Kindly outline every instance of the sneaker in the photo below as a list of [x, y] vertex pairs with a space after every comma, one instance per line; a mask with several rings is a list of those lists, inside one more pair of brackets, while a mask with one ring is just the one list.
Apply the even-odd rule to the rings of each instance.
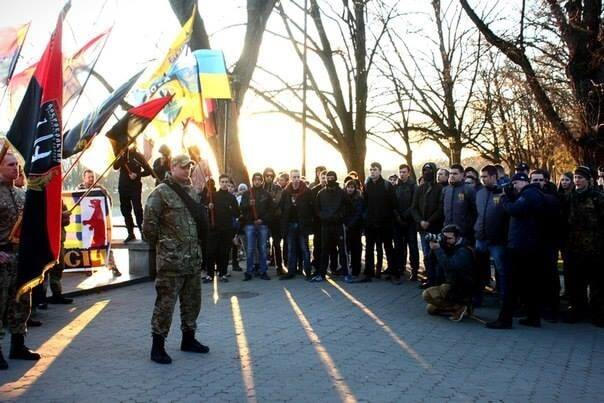
[[347, 275], [345, 276], [344, 277], [344, 282], [349, 283], [353, 283], [353, 277], [351, 275]]
[[203, 278], [202, 282], [205, 284], [212, 283], [213, 281], [213, 277], [209, 276], [207, 276]]
[[320, 275], [318, 275], [314, 277], [309, 281], [314, 282], [320, 282], [324, 281], [323, 277]]
[[270, 280], [270, 279], [269, 275], [265, 272], [266, 273], [262, 273], [260, 276], [261, 279], [264, 280]]
[[244, 275], [244, 277], [243, 281], [248, 281], [252, 280], [252, 276], [251, 274], [246, 272]]
[[227, 276], [228, 275], [224, 275], [219, 277], [220, 282], [227, 283], [225, 282], [229, 282], [229, 280]]
[[449, 319], [452, 321], [456, 322], [460, 322], [463, 318], [465, 314], [466, 314], [468, 309], [467, 306], [464, 305], [458, 310], [453, 313]]
[[111, 270], [114, 277], [118, 277], [122, 275], [122, 274], [116, 266], [112, 266], [114, 267], [111, 267]]

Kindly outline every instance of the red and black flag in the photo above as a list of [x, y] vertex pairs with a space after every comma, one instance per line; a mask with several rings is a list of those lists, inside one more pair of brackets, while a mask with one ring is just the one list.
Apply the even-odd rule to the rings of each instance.
[[151, 100], [134, 108], [129, 109], [127, 113], [105, 134], [110, 139], [113, 149], [114, 155], [117, 157], [127, 148], [155, 117], [172, 99], [172, 95]]
[[121, 102], [138, 79], [143, 72], [142, 70], [136, 74], [129, 80], [111, 93], [107, 99], [77, 125], [64, 134], [63, 145], [63, 158], [68, 158], [86, 149], [91, 143], [94, 138], [101, 130], [114, 111]]
[[13, 122], [6, 137], [25, 160], [24, 170], [28, 180], [28, 184], [21, 228], [18, 262], [17, 289], [17, 298], [42, 282], [44, 272], [55, 264], [58, 258], [61, 244], [62, 182], [61, 162], [62, 150], [62, 124], [61, 117], [63, 86], [63, 74], [61, 45], [63, 20], [66, 10], [59, 17], [55, 30], [38, 64]]

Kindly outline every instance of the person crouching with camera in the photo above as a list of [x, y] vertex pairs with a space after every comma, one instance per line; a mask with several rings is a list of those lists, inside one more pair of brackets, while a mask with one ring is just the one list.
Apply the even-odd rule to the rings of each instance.
[[457, 225], [452, 224], [444, 227], [440, 235], [428, 234], [425, 239], [429, 241], [429, 246], [436, 259], [439, 270], [445, 275], [445, 282], [441, 285], [428, 288], [422, 293], [422, 297], [427, 303], [427, 312], [432, 315], [443, 314], [451, 314], [450, 320], [461, 321], [469, 308], [474, 289], [474, 259], [473, 252], [467, 246], [460, 234], [461, 230]]

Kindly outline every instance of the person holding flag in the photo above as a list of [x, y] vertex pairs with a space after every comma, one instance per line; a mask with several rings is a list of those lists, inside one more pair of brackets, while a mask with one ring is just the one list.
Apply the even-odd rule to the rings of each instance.
[[[8, 295], [10, 301], [8, 307], [9, 328], [11, 332], [11, 348], [9, 357], [13, 359], [38, 360], [40, 355], [29, 350], [24, 343], [27, 320], [31, 312], [31, 290], [43, 281], [45, 272], [57, 263], [61, 246], [62, 188], [61, 156], [62, 152], [62, 99], [63, 91], [62, 22], [71, 5], [68, 0], [59, 16], [56, 27], [31, 79], [24, 97], [7, 134], [7, 139], [21, 155], [25, 163], [24, 171], [28, 181], [28, 185], [22, 210], [22, 221], [18, 231], [12, 230], [13, 234], [19, 234], [18, 251], [12, 245], [12, 251], [4, 252], [3, 264], [9, 263], [13, 267], [16, 262], [16, 276], [8, 276], [15, 281], [4, 281], [0, 287], [3, 295]], [[18, 176], [18, 169], [15, 161], [14, 167], [6, 167], [5, 182], [12, 182]], [[19, 206], [16, 196], [8, 209], [19, 210]], [[4, 237], [3, 242], [6, 248], [9, 244]], [[6, 164], [12, 163], [9, 156]]]
[[129, 242], [136, 239], [134, 232], [134, 223], [132, 217], [132, 210], [134, 210], [137, 225], [142, 234], [143, 212], [142, 201], [141, 197], [142, 191], [142, 178], [153, 174], [153, 171], [141, 153], [137, 151], [136, 146], [133, 144], [120, 156], [114, 161], [113, 166], [114, 170], [119, 170], [119, 176], [118, 189], [120, 205], [120, 210], [123, 216], [128, 233], [127, 237], [123, 242]]

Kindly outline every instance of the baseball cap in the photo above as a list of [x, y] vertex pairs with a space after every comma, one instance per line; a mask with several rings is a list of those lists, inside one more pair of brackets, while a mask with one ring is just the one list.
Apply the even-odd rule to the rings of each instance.
[[527, 174], [523, 172], [521, 172], [513, 175], [511, 179], [512, 183], [514, 181], [522, 181], [529, 182], [529, 178]]
[[190, 158], [190, 157], [184, 154], [180, 154], [172, 158], [171, 162], [171, 166], [175, 166], [177, 165], [181, 167], [182, 168], [186, 167], [188, 165], [194, 165], [195, 163]]

